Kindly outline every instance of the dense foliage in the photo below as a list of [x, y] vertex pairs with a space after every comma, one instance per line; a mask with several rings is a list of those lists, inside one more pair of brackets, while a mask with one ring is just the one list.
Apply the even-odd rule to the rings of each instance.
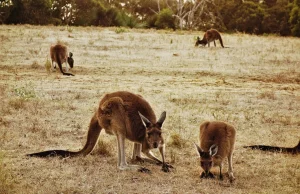
[[224, 31], [238, 31], [257, 34], [270, 33], [279, 34], [284, 36], [291, 35], [300, 37], [300, 0], [0, 0], [0, 23], [9, 24], [34, 24], [41, 25], [52, 24], [56, 25], [95, 26], [126, 26], [132, 28], [146, 27], [147, 28], [169, 28], [174, 29], [205, 30], [212, 27]]

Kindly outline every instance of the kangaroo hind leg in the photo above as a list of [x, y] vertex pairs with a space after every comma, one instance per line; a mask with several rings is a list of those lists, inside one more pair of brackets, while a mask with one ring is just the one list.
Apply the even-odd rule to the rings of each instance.
[[125, 136], [119, 133], [119, 134], [115, 135], [117, 136], [118, 154], [118, 168], [121, 170], [137, 170], [141, 169], [141, 167], [137, 165], [128, 165], [126, 161], [125, 150]]
[[231, 182], [236, 179], [235, 178], [233, 175], [232, 159], [233, 154], [232, 151], [230, 154], [229, 152], [228, 159], [228, 172], [229, 178]]
[[141, 156], [142, 145], [138, 143], [134, 143], [134, 146], [132, 156], [132, 161], [137, 161], [144, 162], [144, 161]]

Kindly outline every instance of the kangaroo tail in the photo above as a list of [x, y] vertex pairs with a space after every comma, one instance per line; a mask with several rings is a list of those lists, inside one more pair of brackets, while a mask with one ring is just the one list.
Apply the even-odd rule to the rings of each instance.
[[101, 127], [98, 122], [97, 118], [97, 114], [95, 114], [91, 120], [88, 133], [87, 140], [85, 146], [80, 150], [76, 152], [69, 151], [65, 150], [51, 150], [40, 152], [29, 154], [27, 154], [27, 156], [34, 157], [51, 157], [60, 156], [64, 158], [69, 157], [77, 156], [80, 155], [84, 155], [84, 156], [90, 153], [94, 148], [97, 142], [102, 128]]
[[242, 146], [245, 148], [258, 149], [264, 151], [278, 152], [282, 151], [283, 148], [271, 146], [261, 145], [253, 145], [249, 146]]
[[64, 72], [62, 69], [62, 64], [60, 56], [60, 54], [57, 50], [56, 55], [56, 59], [60, 70], [63, 75], [71, 76], [75, 76], [73, 74]]
[[60, 156], [64, 158], [74, 156], [78, 154], [78, 152], [72, 152], [64, 150], [51, 150], [47, 151], [39, 152], [36, 153], [28, 154], [25, 156], [36, 157], [51, 157]]
[[219, 40], [222, 47], [224, 48], [223, 41], [221, 36], [219, 36]]
[[296, 146], [292, 148], [280, 147], [272, 146], [260, 145], [244, 146], [242, 147], [246, 148], [257, 149], [264, 151], [275, 152], [282, 152], [286, 153], [299, 154], [300, 152], [300, 140], [299, 142]]

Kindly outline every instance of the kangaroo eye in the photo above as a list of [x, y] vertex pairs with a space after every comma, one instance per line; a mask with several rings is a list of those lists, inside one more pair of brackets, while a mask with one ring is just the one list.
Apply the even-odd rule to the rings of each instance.
[[150, 132], [148, 132], [147, 135], [150, 136], [153, 134]]

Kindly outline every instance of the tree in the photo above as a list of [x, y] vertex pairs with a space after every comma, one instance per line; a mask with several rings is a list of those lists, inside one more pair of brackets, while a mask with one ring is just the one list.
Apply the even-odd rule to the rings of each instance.
[[219, 2], [220, 4], [218, 5], [220, 13], [221, 16], [222, 14], [222, 19], [223, 23], [227, 30], [233, 31], [231, 30], [236, 30], [233, 26], [233, 14], [236, 13], [239, 8], [243, 3], [241, 0], [227, 0], [224, 2]]
[[276, 5], [277, 0], [264, 0], [264, 4], [265, 4], [269, 7], [271, 7], [275, 5]]
[[56, 18], [58, 20], [62, 23], [68, 25], [69, 25], [74, 23], [76, 18], [78, 9], [77, 8], [75, 0], [54, 0], [52, 4], [52, 17]]
[[233, 29], [244, 32], [249, 33], [262, 34], [263, 32], [263, 28], [262, 22], [265, 15], [265, 11], [262, 6], [261, 4], [252, 2], [251, 1], [247, 1], [237, 6], [235, 11], [228, 25], [228, 29]]
[[208, 1], [204, 4], [200, 5], [199, 7], [193, 15], [191, 22], [193, 24], [189, 26], [189, 29], [194, 29], [199, 28], [197, 29], [207, 30], [211, 28], [218, 28], [216, 29], [222, 30], [226, 29], [225, 25], [224, 24], [222, 14], [221, 16], [219, 5], [216, 4], [214, 0], [209, 0], [211, 1]]
[[190, 1], [178, 0], [177, 9], [177, 13], [173, 15], [179, 20], [179, 26], [181, 30], [182, 28], [183, 30], [184, 26], [188, 26], [188, 27], [192, 25], [192, 19], [193, 21], [195, 11], [200, 7], [198, 6], [205, 4], [206, 2], [206, 0], [202, 1], [192, 2]]
[[5, 23], [6, 19], [9, 17], [13, 4], [11, 0], [0, 0], [0, 24]]
[[173, 15], [173, 11], [167, 8], [162, 10], [158, 13], [157, 19], [155, 23], [156, 27], [160, 29], [171, 28], [175, 30], [175, 24]]
[[75, 7], [74, 11], [75, 11], [74, 25], [87, 26], [91, 25], [95, 25], [97, 18], [97, 13], [101, 4], [98, 2], [91, 0], [75, 0]]
[[287, 1], [289, 0], [278, 0], [275, 5], [266, 8], [266, 13], [262, 22], [263, 26], [263, 32], [266, 33], [274, 33], [279, 34], [283, 36], [291, 35], [291, 31], [290, 29], [291, 27], [289, 23], [289, 15], [291, 11], [291, 7], [289, 2]]
[[291, 31], [293, 36], [295, 36], [300, 37], [300, 0], [294, 0], [293, 7], [290, 13], [290, 17], [289, 21], [291, 25]]
[[12, 9], [9, 16], [8, 17], [6, 23], [11, 24], [11, 23], [15, 24], [20, 23], [25, 24], [23, 23], [34, 24], [40, 24], [40, 25], [44, 24], [48, 24], [51, 20], [51, 11], [52, 1], [50, 0], [41, 0], [37, 1], [33, 0], [12, 0]]

